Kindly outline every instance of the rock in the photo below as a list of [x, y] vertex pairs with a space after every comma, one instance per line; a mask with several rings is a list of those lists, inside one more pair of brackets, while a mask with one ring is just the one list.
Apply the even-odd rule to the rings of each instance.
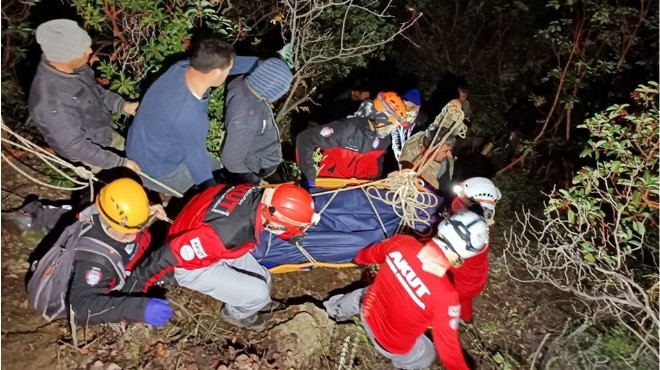
[[105, 368], [105, 370], [122, 370], [122, 368], [118, 365], [115, 363], [108, 363]]
[[269, 336], [272, 340], [278, 352], [286, 353], [286, 367], [303, 368], [313, 356], [319, 354], [323, 348], [329, 347], [330, 343], [336, 324], [330, 319], [325, 311], [310, 303], [288, 307], [286, 311], [291, 319], [275, 326], [270, 331]]
[[90, 370], [104, 370], [104, 363], [99, 360], [96, 360], [89, 369]]

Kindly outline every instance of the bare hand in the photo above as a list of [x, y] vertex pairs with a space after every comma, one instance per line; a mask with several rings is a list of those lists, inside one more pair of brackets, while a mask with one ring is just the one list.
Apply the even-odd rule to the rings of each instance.
[[150, 208], [150, 215], [149, 213], [150, 218], [153, 217], [160, 220], [167, 221], [168, 219], [167, 215], [162, 204], [158, 204], [154, 205], [151, 205]]
[[134, 161], [129, 159], [126, 159], [124, 166], [132, 170], [138, 174], [140, 174], [141, 170], [139, 165]]
[[127, 102], [124, 106], [124, 112], [129, 115], [134, 116], [139, 105], [139, 102]]

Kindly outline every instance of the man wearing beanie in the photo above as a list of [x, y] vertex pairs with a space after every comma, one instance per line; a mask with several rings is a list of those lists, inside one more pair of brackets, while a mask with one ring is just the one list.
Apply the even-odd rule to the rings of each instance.
[[277, 58], [270, 58], [262, 63], [248, 76], [240, 77], [232, 81], [228, 86], [225, 117], [226, 137], [222, 152], [222, 159], [226, 169], [228, 180], [239, 183], [247, 183], [259, 184], [260, 180], [275, 172], [282, 160], [281, 146], [279, 132], [270, 104], [278, 100], [289, 90], [292, 80], [292, 75], [287, 63]]
[[55, 152], [70, 161], [81, 162], [92, 167], [93, 171], [121, 166], [127, 167], [139, 173], [140, 167], [133, 161], [123, 157], [117, 150], [123, 150], [124, 139], [112, 129], [113, 120], [112, 113], [119, 112], [134, 115], [138, 106], [137, 102], [126, 103], [117, 93], [106, 90], [97, 84], [94, 74], [87, 61], [92, 53], [90, 36], [72, 20], [58, 19], [41, 24], [36, 30], [36, 39], [42, 50], [43, 54], [30, 90], [29, 103], [31, 113], [38, 129]]
[[[257, 57], [236, 57], [233, 46], [212, 34], [194, 44], [191, 51], [191, 58], [180, 61], [173, 65], [150, 86], [143, 98], [138, 112], [128, 132], [127, 143], [127, 155], [140, 165], [144, 173], [183, 194], [195, 184], [203, 188], [215, 184], [213, 172], [220, 169], [222, 165], [207, 151], [206, 140], [209, 128], [208, 108], [209, 89], [223, 85], [228, 75], [246, 73], [256, 65]], [[143, 183], [150, 189], [162, 192], [166, 191], [143, 176]]]

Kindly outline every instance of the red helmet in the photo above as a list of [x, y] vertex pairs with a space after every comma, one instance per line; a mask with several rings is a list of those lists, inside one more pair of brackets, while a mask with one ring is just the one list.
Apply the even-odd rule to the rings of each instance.
[[273, 188], [265, 188], [262, 200], [262, 205], [264, 218], [271, 223], [278, 225], [280, 228], [267, 228], [270, 232], [275, 232], [279, 234], [298, 235], [303, 234], [308, 227], [317, 224], [321, 216], [315, 213], [313, 199], [307, 191], [297, 185], [283, 184]]

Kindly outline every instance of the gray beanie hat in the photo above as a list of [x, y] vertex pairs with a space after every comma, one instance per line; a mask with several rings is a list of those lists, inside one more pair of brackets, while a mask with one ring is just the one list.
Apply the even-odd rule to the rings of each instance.
[[286, 62], [276, 58], [270, 58], [259, 65], [248, 78], [247, 82], [250, 88], [260, 97], [272, 103], [282, 97], [290, 88], [293, 78], [292, 74]]
[[42, 50], [47, 60], [54, 62], [67, 62], [81, 56], [91, 45], [91, 39], [87, 32], [84, 30], [74, 21], [66, 19], [56, 19], [44, 23], [38, 26], [36, 30], [36, 39]]

